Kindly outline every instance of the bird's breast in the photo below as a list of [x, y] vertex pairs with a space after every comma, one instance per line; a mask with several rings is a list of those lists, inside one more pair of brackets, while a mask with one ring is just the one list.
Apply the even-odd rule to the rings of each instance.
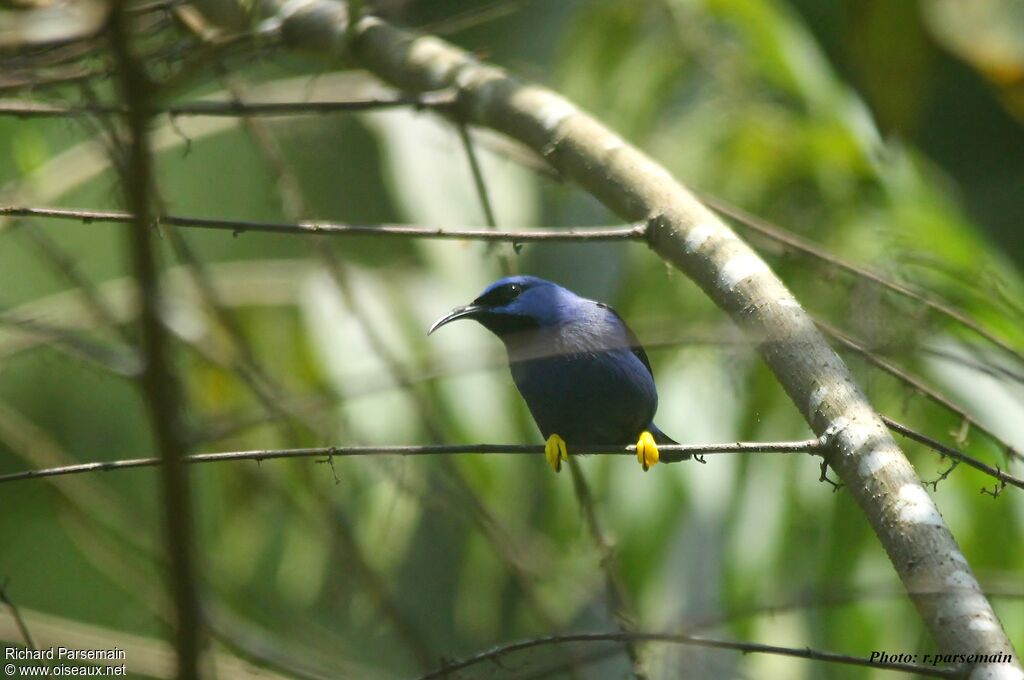
[[652, 420], [658, 402], [653, 379], [646, 367], [630, 350], [578, 351], [550, 345], [547, 353], [533, 351], [531, 356], [510, 357], [512, 376], [543, 435], [560, 434], [568, 443], [614, 444], [631, 442]]

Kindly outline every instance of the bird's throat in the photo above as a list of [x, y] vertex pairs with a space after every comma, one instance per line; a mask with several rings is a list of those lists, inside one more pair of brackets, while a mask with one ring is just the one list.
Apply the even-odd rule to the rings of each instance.
[[533, 341], [539, 330], [539, 325], [536, 320], [528, 316], [505, 314], [489, 314], [480, 316], [477, 320], [498, 337], [510, 348], [523, 346]]

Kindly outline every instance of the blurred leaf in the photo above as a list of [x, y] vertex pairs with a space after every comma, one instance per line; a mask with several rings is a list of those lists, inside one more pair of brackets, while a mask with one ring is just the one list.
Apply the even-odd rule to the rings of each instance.
[[110, 5], [102, 0], [28, 0], [24, 2], [10, 2], [0, 9], [0, 48], [10, 49], [30, 45], [65, 42], [88, 36], [97, 32], [106, 20]]
[[969, 63], [1001, 89], [1007, 104], [1019, 119], [1024, 120], [1024, 5], [1014, 0], [973, 0], [967, 3], [954, 0], [927, 0], [921, 4], [925, 18], [937, 39], [948, 49]]

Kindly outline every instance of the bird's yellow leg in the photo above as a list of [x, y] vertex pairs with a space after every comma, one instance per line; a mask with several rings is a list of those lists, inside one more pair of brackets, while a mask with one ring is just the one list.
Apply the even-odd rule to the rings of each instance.
[[553, 434], [548, 437], [545, 446], [545, 455], [549, 464], [556, 473], [560, 471], [561, 467], [561, 461], [568, 461], [568, 455], [566, 443], [558, 434]]
[[645, 472], [658, 462], [660, 457], [658, 448], [653, 437], [650, 432], [646, 431], [641, 433], [636, 446], [637, 459]]

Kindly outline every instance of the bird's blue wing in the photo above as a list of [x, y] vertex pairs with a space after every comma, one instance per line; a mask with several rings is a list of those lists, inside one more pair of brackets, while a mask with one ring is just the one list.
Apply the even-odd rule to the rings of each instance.
[[621, 324], [626, 336], [629, 349], [641, 362], [653, 378], [653, 371], [647, 355], [639, 339], [625, 321], [612, 307], [605, 303], [601, 302], [597, 302], [598, 306], [610, 312]]

